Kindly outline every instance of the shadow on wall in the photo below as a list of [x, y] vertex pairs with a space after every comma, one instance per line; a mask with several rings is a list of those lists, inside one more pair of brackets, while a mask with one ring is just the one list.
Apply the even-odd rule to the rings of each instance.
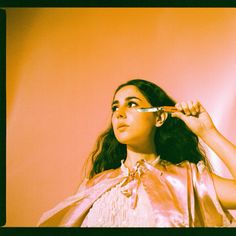
[[[7, 66], [7, 78], [11, 78], [6, 80], [7, 88], [7, 117], [9, 117], [15, 100], [15, 96], [17, 93], [17, 89], [20, 82], [21, 76], [17, 76], [17, 75], [21, 69], [22, 65], [22, 61], [24, 61], [25, 54], [27, 55], [29, 48], [27, 48], [27, 40], [28, 36], [32, 30], [35, 21], [39, 13], [39, 10], [35, 9], [33, 11], [29, 9], [14, 9], [8, 8], [6, 12], [6, 22], [7, 26], [6, 30], [7, 46], [7, 56], [6, 60]], [[8, 40], [11, 39], [11, 41]], [[14, 68], [14, 70], [11, 69]], [[16, 13], [17, 10], [17, 14]]]

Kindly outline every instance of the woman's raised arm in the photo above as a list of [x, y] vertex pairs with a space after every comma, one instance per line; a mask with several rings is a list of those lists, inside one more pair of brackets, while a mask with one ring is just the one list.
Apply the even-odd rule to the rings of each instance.
[[233, 179], [224, 178], [212, 173], [213, 181], [215, 186], [216, 192], [220, 201], [225, 208], [232, 209], [236, 209], [236, 146], [223, 136], [216, 128], [211, 118], [207, 112], [201, 104], [197, 101], [194, 102], [190, 101], [188, 102], [177, 103], [176, 107], [179, 111], [172, 114], [172, 117], [177, 117], [184, 121], [187, 126], [208, 145], [225, 164], [229, 170], [233, 177]]

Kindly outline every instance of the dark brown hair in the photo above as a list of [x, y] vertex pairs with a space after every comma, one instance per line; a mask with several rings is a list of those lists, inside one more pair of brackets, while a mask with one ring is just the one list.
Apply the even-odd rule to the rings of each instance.
[[[186, 160], [190, 162], [195, 163], [205, 159], [204, 151], [199, 142], [198, 138], [185, 124], [181, 119], [169, 116], [168, 117], [162, 126], [157, 128], [155, 136], [155, 142], [157, 154], [159, 154], [161, 158], [175, 164], [179, 163]], [[121, 164], [121, 160], [126, 158], [127, 152], [125, 144], [119, 143], [114, 134], [111, 124], [108, 129], [99, 136], [95, 149], [91, 154], [92, 166], [89, 177], [91, 178], [95, 175], [105, 170], [118, 168]], [[166, 94], [167, 93], [154, 83], [145, 80], [135, 79], [121, 85], [116, 89], [115, 94], [122, 88], [129, 85], [135, 85], [146, 98], [152, 106], [174, 106], [176, 102]]]

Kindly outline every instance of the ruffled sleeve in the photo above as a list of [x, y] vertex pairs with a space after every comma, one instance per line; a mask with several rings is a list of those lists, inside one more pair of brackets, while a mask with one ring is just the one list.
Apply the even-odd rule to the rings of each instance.
[[206, 166], [202, 160], [197, 165], [191, 164], [192, 177], [194, 192], [194, 226], [216, 227], [223, 226], [229, 226], [234, 220], [231, 214], [227, 210], [223, 208], [217, 196], [212, 177], [209, 170]]
[[120, 169], [113, 170], [111, 169], [99, 174], [92, 179], [88, 180], [89, 179], [84, 179], [80, 186], [75, 194], [67, 198], [58, 204], [53, 208], [42, 215], [37, 225], [41, 227], [61, 226], [65, 227], [80, 226], [89, 209], [98, 198], [106, 191], [113, 186], [117, 184], [123, 180], [126, 177], [122, 175]]

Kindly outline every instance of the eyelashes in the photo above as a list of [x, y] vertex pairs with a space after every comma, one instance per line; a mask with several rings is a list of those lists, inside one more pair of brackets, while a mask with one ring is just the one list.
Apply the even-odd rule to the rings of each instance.
[[[133, 101], [129, 102], [128, 103], [129, 108], [130, 107], [136, 107], [138, 104], [135, 102], [131, 102]], [[134, 105], [135, 106], [133, 106], [133, 105]]]
[[111, 112], [115, 112], [118, 107], [119, 106], [112, 106], [111, 110], [113, 111]]
[[[127, 103], [127, 107], [130, 108], [137, 107], [138, 105], [136, 102], [130, 101]], [[117, 111], [119, 107], [118, 105], [113, 105], [111, 109], [113, 113], [114, 112]]]

